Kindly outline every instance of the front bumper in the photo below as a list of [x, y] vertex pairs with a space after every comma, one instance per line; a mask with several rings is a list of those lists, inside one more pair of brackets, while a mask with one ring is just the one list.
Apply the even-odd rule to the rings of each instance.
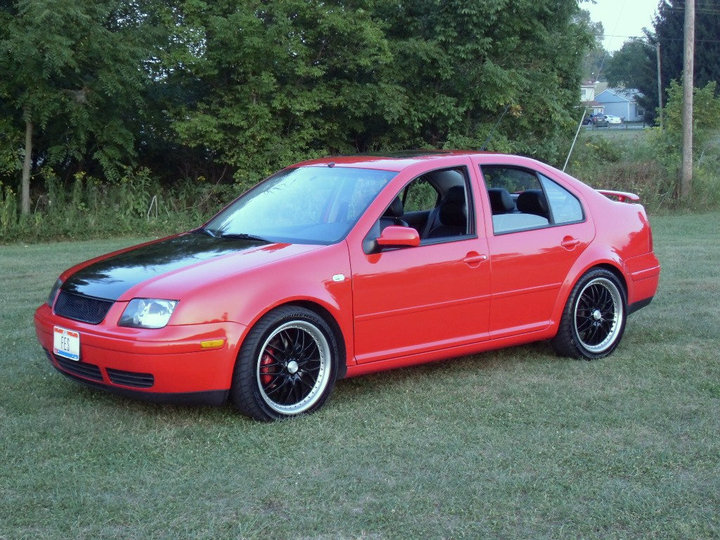
[[[238, 350], [247, 329], [245, 325], [224, 321], [193, 325], [171, 326], [156, 330], [118, 327], [106, 321], [117, 321], [119, 314], [112, 311], [122, 310], [122, 305], [115, 304], [109, 311], [104, 322], [98, 325], [87, 324], [55, 315], [49, 306], [41, 305], [34, 314], [36, 334], [52, 365], [62, 373], [80, 382], [117, 393], [150, 400], [171, 402], [220, 403], [224, 401], [231, 385], [233, 371]], [[54, 325], [80, 333], [80, 361], [69, 360], [53, 354], [53, 333]]]

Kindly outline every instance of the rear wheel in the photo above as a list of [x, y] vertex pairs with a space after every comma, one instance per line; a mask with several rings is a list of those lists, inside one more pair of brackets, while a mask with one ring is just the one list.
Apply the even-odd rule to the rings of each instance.
[[552, 341], [553, 347], [561, 355], [590, 360], [604, 357], [612, 353], [622, 338], [625, 326], [627, 313], [626, 306], [626, 294], [622, 285], [613, 273], [605, 269], [597, 268], [586, 273], [573, 288], [563, 313], [557, 334]]
[[273, 420], [314, 411], [324, 403], [334, 386], [339, 358], [339, 350], [336, 337], [324, 319], [311, 310], [295, 306], [284, 306], [267, 314], [251, 329], [238, 355], [231, 392], [231, 400], [240, 411], [258, 420]]

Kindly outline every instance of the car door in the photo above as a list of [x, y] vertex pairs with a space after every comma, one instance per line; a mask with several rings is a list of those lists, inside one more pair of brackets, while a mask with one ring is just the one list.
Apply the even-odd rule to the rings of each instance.
[[[355, 342], [355, 356], [358, 364], [441, 350], [486, 339], [489, 313], [489, 266], [487, 260], [487, 246], [484, 236], [478, 234], [477, 215], [473, 202], [477, 198], [469, 178], [469, 168], [463, 165], [431, 172], [436, 178], [442, 178], [441, 190], [446, 196], [429, 197], [438, 202], [416, 226], [422, 238], [420, 246], [395, 249], [367, 251], [358, 240], [349, 247], [353, 274], [353, 291]], [[450, 201], [443, 207], [443, 198], [447, 201], [462, 190], [465, 195], [465, 225], [460, 229], [451, 229], [448, 218]], [[445, 229], [438, 227], [434, 234], [427, 223], [441, 207], [445, 213]], [[408, 194], [407, 186], [420, 186], [423, 182], [409, 182], [396, 196], [408, 204], [418, 193]], [[410, 207], [408, 216], [416, 220], [424, 210]]]
[[[493, 230], [488, 232], [488, 244], [492, 275], [491, 291], [492, 295], [490, 332], [493, 339], [543, 330], [551, 324], [551, 315], [563, 282], [576, 260], [594, 237], [594, 226], [586, 219], [580, 199], [555, 180], [537, 170], [506, 165], [483, 165], [481, 169], [488, 192], [492, 215]], [[513, 203], [507, 201], [508, 193]], [[502, 198], [507, 204], [498, 203]]]

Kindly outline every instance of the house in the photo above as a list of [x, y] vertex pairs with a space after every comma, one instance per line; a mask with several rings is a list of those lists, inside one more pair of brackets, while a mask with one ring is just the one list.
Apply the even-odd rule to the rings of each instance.
[[598, 90], [604, 90], [607, 84], [589, 81], [585, 83], [581, 84], [581, 93], [580, 100], [585, 107], [586, 107], [587, 115], [600, 113], [604, 113], [604, 105], [596, 100], [595, 97]]
[[642, 106], [637, 103], [637, 98], [642, 96], [638, 89], [615, 88], [607, 88], [595, 96], [595, 101], [604, 105], [604, 114], [617, 116], [628, 122], [639, 122], [643, 121], [645, 112]]

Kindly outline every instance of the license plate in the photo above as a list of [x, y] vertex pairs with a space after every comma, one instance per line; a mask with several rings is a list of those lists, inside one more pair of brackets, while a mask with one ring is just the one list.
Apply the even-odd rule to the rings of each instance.
[[55, 326], [54, 329], [54, 353], [59, 356], [75, 361], [80, 361], [80, 336], [78, 332]]

